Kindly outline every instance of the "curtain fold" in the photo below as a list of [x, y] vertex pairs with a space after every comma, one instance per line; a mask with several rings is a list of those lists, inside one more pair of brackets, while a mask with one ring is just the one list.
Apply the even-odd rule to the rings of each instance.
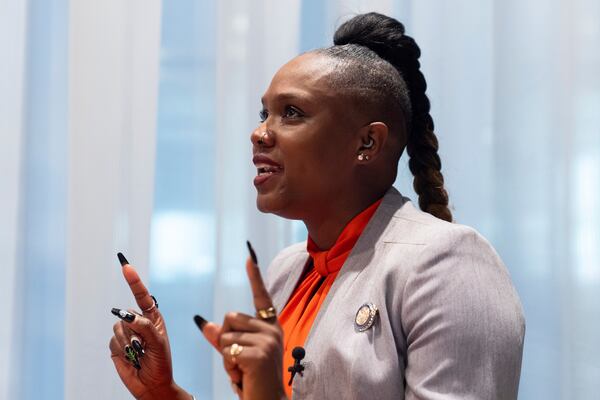
[[30, 399], [43, 396], [62, 397], [63, 391], [64, 308], [65, 192], [66, 93], [64, 89], [66, 78], [66, 53], [65, 6], [58, 0], [49, 2], [32, 1], [21, 6], [14, 4], [12, 9], [18, 13], [16, 22], [24, 36], [18, 31], [14, 32], [18, 45], [22, 46], [22, 58], [9, 61], [20, 63], [21, 71], [7, 77], [16, 80], [11, 100], [19, 102], [8, 108], [17, 114], [8, 116], [8, 121], [19, 121], [9, 133], [18, 145], [8, 149], [17, 152], [7, 158], [18, 162], [16, 169], [6, 171], [18, 179], [18, 185], [8, 188], [7, 198], [19, 200], [8, 221], [12, 223], [9, 240], [13, 253], [8, 255], [8, 270], [13, 269], [11, 298], [7, 303], [13, 308], [8, 313], [10, 334], [6, 343], [9, 349], [7, 353], [8, 398]]
[[24, 78], [26, 61], [25, 51], [26, 47], [26, 22], [27, 8], [25, 2], [13, 2], [9, 0], [1, 0], [0, 5], [0, 48], [4, 54], [0, 67], [0, 188], [2, 194], [0, 198], [0, 259], [2, 263], [0, 270], [0, 313], [5, 321], [0, 326], [0, 395], [0, 399], [8, 399], [15, 383], [11, 378], [11, 362], [15, 353], [13, 343], [15, 331], [14, 323], [18, 315], [18, 309], [15, 301], [16, 287], [18, 238], [21, 191], [21, 166], [22, 162]]
[[84, 392], [87, 399], [131, 398], [114, 372], [107, 345], [114, 319], [109, 313], [112, 306], [132, 306], [134, 302], [121, 276], [115, 252], [122, 249], [138, 262], [143, 276], [147, 276], [149, 230], [153, 191], [156, 100], [161, 1], [105, 2], [32, 1], [0, 2], [0, 47], [3, 53], [0, 74], [0, 162], [2, 195], [0, 199], [0, 255], [3, 265], [0, 269], [0, 308], [4, 321], [0, 332], [0, 399], [81, 399]]
[[150, 219], [152, 211], [154, 168], [156, 109], [158, 78], [161, 3], [157, 0], [112, 1], [71, 1], [69, 8], [69, 122], [67, 259], [66, 268], [65, 399], [80, 399], [82, 393], [92, 393], [96, 399], [131, 398], [114, 371], [107, 344], [115, 318], [110, 314], [110, 307], [130, 308], [136, 304], [122, 277], [116, 257], [116, 251], [123, 251], [140, 272], [144, 280], [148, 277]]

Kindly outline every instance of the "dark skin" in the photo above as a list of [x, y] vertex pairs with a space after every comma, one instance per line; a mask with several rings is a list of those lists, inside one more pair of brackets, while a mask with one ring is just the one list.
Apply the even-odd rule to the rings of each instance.
[[[350, 99], [338, 95], [327, 83], [328, 74], [335, 73], [332, 61], [321, 55], [309, 53], [295, 58], [278, 71], [263, 97], [263, 122], [251, 135], [254, 154], [264, 154], [283, 166], [283, 171], [275, 175], [257, 189], [257, 207], [263, 212], [272, 213], [290, 219], [299, 219], [304, 222], [311, 237], [320, 248], [325, 249], [331, 247], [346, 224], [356, 215], [382, 196], [391, 185], [395, 177], [395, 160], [402, 146], [400, 135], [391, 135], [386, 123], [374, 121]], [[270, 132], [263, 145], [257, 144], [264, 131]], [[358, 161], [357, 156], [361, 152], [369, 156], [369, 160]], [[363, 148], [370, 140], [374, 139], [374, 146], [368, 149]]]
[[[254, 156], [264, 156], [281, 167], [257, 185], [257, 206], [261, 211], [304, 222], [311, 237], [321, 249], [329, 249], [351, 219], [385, 194], [395, 180], [397, 161], [405, 144], [405, 135], [390, 131], [387, 125], [359, 106], [355, 100], [340, 95], [328, 85], [327, 76], [335, 72], [335, 64], [326, 56], [308, 53], [291, 60], [278, 71], [263, 97], [262, 122], [251, 135]], [[267, 321], [240, 313], [228, 313], [221, 326], [209, 322], [202, 330], [208, 341], [222, 353], [225, 368], [238, 394], [245, 399], [284, 399], [282, 368], [283, 334], [277, 320]], [[190, 395], [173, 382], [167, 333], [160, 312], [137, 317], [133, 323], [117, 322], [110, 346], [112, 357], [120, 377], [134, 396], [139, 399], [191, 399]], [[256, 309], [269, 308], [272, 303], [257, 266], [248, 258], [246, 267]], [[146, 349], [153, 349], [141, 360], [142, 368], [139, 372], [123, 357], [123, 347], [130, 343], [132, 334], [140, 337]], [[123, 271], [141, 309], [149, 308], [151, 299], [132, 266], [126, 266]], [[234, 358], [230, 353], [233, 342], [243, 346], [243, 351]], [[358, 160], [360, 152], [369, 159]], [[366, 147], [372, 141], [374, 145]]]
[[[225, 369], [229, 375], [232, 382], [242, 384], [234, 387], [234, 389], [242, 399], [278, 400], [286, 398], [282, 383], [283, 333], [276, 319], [267, 321], [245, 314], [232, 312], [226, 315], [220, 334], [219, 341]], [[246, 270], [252, 290], [255, 309], [266, 309], [272, 306], [272, 301], [264, 285], [258, 266], [248, 259], [246, 265]], [[233, 357], [230, 352], [233, 343], [243, 346], [244, 350], [237, 356]]]
[[[110, 341], [109, 346], [112, 360], [121, 379], [131, 393], [136, 399], [147, 400], [169, 399], [174, 400], [188, 400], [192, 397], [178, 386], [173, 380], [171, 359], [169, 342], [163, 317], [157, 307], [142, 314], [137, 314], [133, 322], [118, 321], [113, 327], [114, 334]], [[145, 286], [134, 268], [127, 264], [122, 270], [124, 276], [140, 309], [147, 310], [151, 308], [153, 301]], [[139, 371], [126, 359], [124, 352], [124, 348], [129, 345], [135, 337], [142, 343], [146, 353], [140, 360], [142, 367]]]
[[[243, 394], [236, 385], [232, 385], [242, 399], [260, 399], [281, 398], [274, 388], [281, 387], [281, 329], [277, 324], [240, 313], [227, 313], [222, 326], [210, 322], [205, 325], [202, 332], [207, 340], [219, 351], [223, 353], [225, 367], [233, 383], [243, 383]], [[114, 334], [110, 340], [109, 346], [113, 363], [122, 381], [135, 398], [141, 400], [189, 400], [193, 397], [174, 382], [169, 342], [163, 317], [157, 307], [147, 312], [140, 313], [130, 309], [136, 316], [132, 322], [118, 321], [113, 326]], [[147, 310], [151, 308], [153, 300], [134, 267], [128, 264], [121, 269], [140, 310]], [[272, 304], [257, 266], [248, 258], [247, 263], [247, 272], [253, 295], [256, 308], [268, 308]], [[144, 348], [146, 354], [139, 359], [141, 369], [136, 369], [126, 358], [124, 348], [131, 345], [133, 339], [139, 340]], [[233, 362], [229, 350], [233, 340], [246, 347], [242, 354]], [[264, 377], [260, 372], [261, 368], [267, 367], [279, 364], [279, 370]]]

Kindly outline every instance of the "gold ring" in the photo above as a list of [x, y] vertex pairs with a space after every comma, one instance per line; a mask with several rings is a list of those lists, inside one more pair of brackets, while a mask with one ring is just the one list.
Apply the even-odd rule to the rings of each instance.
[[243, 346], [236, 343], [233, 343], [230, 348], [229, 354], [233, 357], [239, 356], [242, 352], [244, 348]]
[[277, 313], [274, 307], [270, 307], [266, 308], [257, 310], [256, 314], [258, 318], [265, 320], [269, 320], [273, 318], [277, 317]]
[[150, 296], [153, 301], [153, 302], [152, 306], [144, 310], [141, 311], [144, 313], [148, 313], [152, 311], [156, 308], [158, 308], [158, 303], [156, 299], [153, 295], [150, 295]]

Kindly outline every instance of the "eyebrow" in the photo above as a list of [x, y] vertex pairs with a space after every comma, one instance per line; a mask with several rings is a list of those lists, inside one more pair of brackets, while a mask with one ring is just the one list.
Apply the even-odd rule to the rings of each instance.
[[[305, 92], [285, 92], [277, 94], [273, 100], [276, 102], [286, 101], [293, 100], [310, 100], [311, 98], [310, 94], [309, 94]], [[261, 99], [261, 104], [265, 105], [265, 97], [264, 95]]]

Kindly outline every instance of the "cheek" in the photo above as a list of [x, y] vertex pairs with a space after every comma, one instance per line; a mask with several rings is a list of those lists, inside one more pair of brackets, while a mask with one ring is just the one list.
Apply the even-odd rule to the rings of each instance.
[[347, 179], [353, 169], [349, 161], [348, 155], [342, 149], [338, 149], [318, 147], [312, 147], [298, 156], [290, 163], [288, 184], [294, 184], [294, 189], [313, 193], [318, 192], [327, 192], [332, 190], [336, 190], [338, 186], [346, 184]]

